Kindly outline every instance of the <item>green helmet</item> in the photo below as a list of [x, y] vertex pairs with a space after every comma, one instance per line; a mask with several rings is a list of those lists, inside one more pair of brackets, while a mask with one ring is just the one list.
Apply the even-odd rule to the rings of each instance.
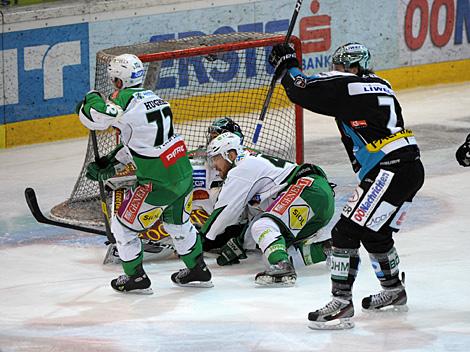
[[208, 134], [207, 138], [209, 143], [211, 138], [211, 134], [215, 134], [219, 135], [225, 132], [230, 132], [236, 135], [241, 138], [241, 143], [243, 143], [244, 136], [239, 125], [230, 118], [227, 117], [214, 120], [208, 129]]
[[350, 66], [357, 63], [362, 70], [368, 69], [371, 56], [370, 52], [365, 46], [361, 44], [356, 42], [352, 42], [341, 46], [337, 49], [332, 56], [332, 64], [340, 64], [344, 65], [347, 70]]

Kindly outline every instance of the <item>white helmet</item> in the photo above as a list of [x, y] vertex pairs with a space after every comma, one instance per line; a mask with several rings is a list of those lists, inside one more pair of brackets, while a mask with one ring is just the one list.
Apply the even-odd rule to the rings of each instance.
[[118, 56], [114, 57], [108, 65], [108, 75], [113, 83], [115, 82], [116, 78], [122, 80], [123, 86], [120, 88], [125, 88], [135, 86], [140, 84], [143, 82], [144, 74], [144, 67], [140, 59], [136, 56], [132, 54], [123, 54]]
[[223, 158], [232, 163], [228, 156], [228, 152], [231, 150], [235, 150], [239, 156], [241, 152], [241, 140], [239, 136], [233, 133], [229, 132], [225, 132], [218, 136], [210, 142], [207, 148], [207, 156], [210, 158], [220, 154]]

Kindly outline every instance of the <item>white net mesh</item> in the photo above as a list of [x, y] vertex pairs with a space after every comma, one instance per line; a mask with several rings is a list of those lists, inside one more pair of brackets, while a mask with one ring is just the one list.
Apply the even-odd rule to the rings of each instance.
[[[301, 117], [293, 104], [288, 100], [282, 87], [278, 84], [273, 94], [259, 140], [255, 146], [251, 141], [273, 73], [267, 59], [272, 45], [282, 42], [284, 38], [276, 35], [259, 33], [232, 33], [230, 34], [201, 36], [163, 42], [146, 43], [108, 49], [98, 52], [96, 62], [95, 89], [107, 96], [113, 92], [113, 87], [107, 75], [107, 65], [114, 56], [126, 53], [136, 54], [145, 63], [146, 73], [143, 87], [156, 91], [160, 97], [170, 102], [173, 112], [175, 131], [183, 136], [189, 150], [194, 149], [206, 143], [206, 134], [209, 124], [217, 118], [230, 117], [240, 125], [245, 137], [245, 145], [259, 150], [267, 154], [290, 160], [298, 160], [303, 155], [301, 130]], [[87, 164], [95, 159], [90, 139], [83, 166], [70, 198], [51, 209], [51, 217], [67, 222], [103, 227], [98, 184], [85, 178]], [[104, 155], [113, 149], [117, 142], [116, 137], [112, 130], [97, 132], [97, 136], [100, 155]], [[294, 40], [295, 45], [301, 45]]]

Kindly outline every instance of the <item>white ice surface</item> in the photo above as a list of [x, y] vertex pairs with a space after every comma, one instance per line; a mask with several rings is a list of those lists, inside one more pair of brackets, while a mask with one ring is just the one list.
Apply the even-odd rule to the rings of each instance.
[[[365, 314], [360, 309], [361, 298], [380, 290], [366, 252], [362, 252], [362, 265], [354, 289], [356, 327], [352, 330], [328, 332], [313, 331], [307, 328], [307, 314], [329, 302], [330, 283], [328, 269], [322, 264], [300, 270], [296, 288], [255, 288], [253, 276], [264, 267], [257, 255], [233, 267], [218, 267], [213, 258], [208, 259], [215, 287], [210, 289], [185, 289], [172, 286], [169, 276], [183, 265], [177, 259], [144, 263], [156, 293], [151, 296], [121, 295], [110, 290], [109, 281], [121, 273], [120, 266], [101, 266], [104, 253], [103, 238], [36, 223], [28, 211], [23, 195], [24, 187], [35, 187], [42, 209], [47, 210], [68, 197], [82, 165], [87, 141], [84, 139], [24, 147], [0, 151], [0, 351], [333, 351], [470, 351], [470, 168], [461, 168], [455, 160], [454, 153], [470, 131], [470, 83], [398, 92], [407, 125], [414, 129], [421, 146], [427, 181], [416, 199], [403, 230], [394, 237], [401, 260], [400, 269], [406, 272], [409, 312], [402, 314]], [[337, 211], [355, 186], [355, 180], [332, 119], [308, 114], [305, 118], [306, 159], [324, 167], [333, 182], [337, 183]]]

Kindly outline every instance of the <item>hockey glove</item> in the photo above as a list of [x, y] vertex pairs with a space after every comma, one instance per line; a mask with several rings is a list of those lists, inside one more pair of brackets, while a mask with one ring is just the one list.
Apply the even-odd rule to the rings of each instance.
[[230, 265], [239, 263], [239, 259], [247, 259], [246, 252], [243, 248], [243, 245], [241, 239], [237, 237], [234, 237], [227, 242], [221, 249], [221, 255], [217, 259], [217, 264], [221, 266]]
[[96, 162], [91, 162], [87, 167], [86, 177], [91, 180], [96, 181], [104, 181], [116, 175], [116, 170], [113, 164], [109, 164], [103, 168], [99, 166], [100, 165]]
[[287, 44], [278, 44], [273, 47], [268, 59], [269, 63], [273, 66], [275, 70], [275, 74], [276, 78], [280, 77], [284, 71], [292, 67], [298, 67], [300, 66], [296, 56], [294, 48]]
[[470, 166], [470, 134], [469, 134], [466, 139], [465, 143], [460, 146], [457, 150], [455, 155], [457, 160], [460, 165], [466, 167]]
[[119, 162], [116, 158], [117, 153], [123, 148], [123, 144], [119, 144], [118, 146], [105, 156], [101, 157], [97, 162], [97, 163], [100, 167], [101, 168], [106, 168], [107, 166], [112, 164], [113, 166], [119, 164]]
[[91, 162], [87, 167], [86, 177], [91, 180], [96, 181], [104, 181], [116, 175], [116, 170], [115, 166], [119, 164], [119, 162], [116, 158], [116, 154], [123, 148], [123, 144], [119, 144], [115, 149], [105, 156], [102, 157], [95, 162]]

